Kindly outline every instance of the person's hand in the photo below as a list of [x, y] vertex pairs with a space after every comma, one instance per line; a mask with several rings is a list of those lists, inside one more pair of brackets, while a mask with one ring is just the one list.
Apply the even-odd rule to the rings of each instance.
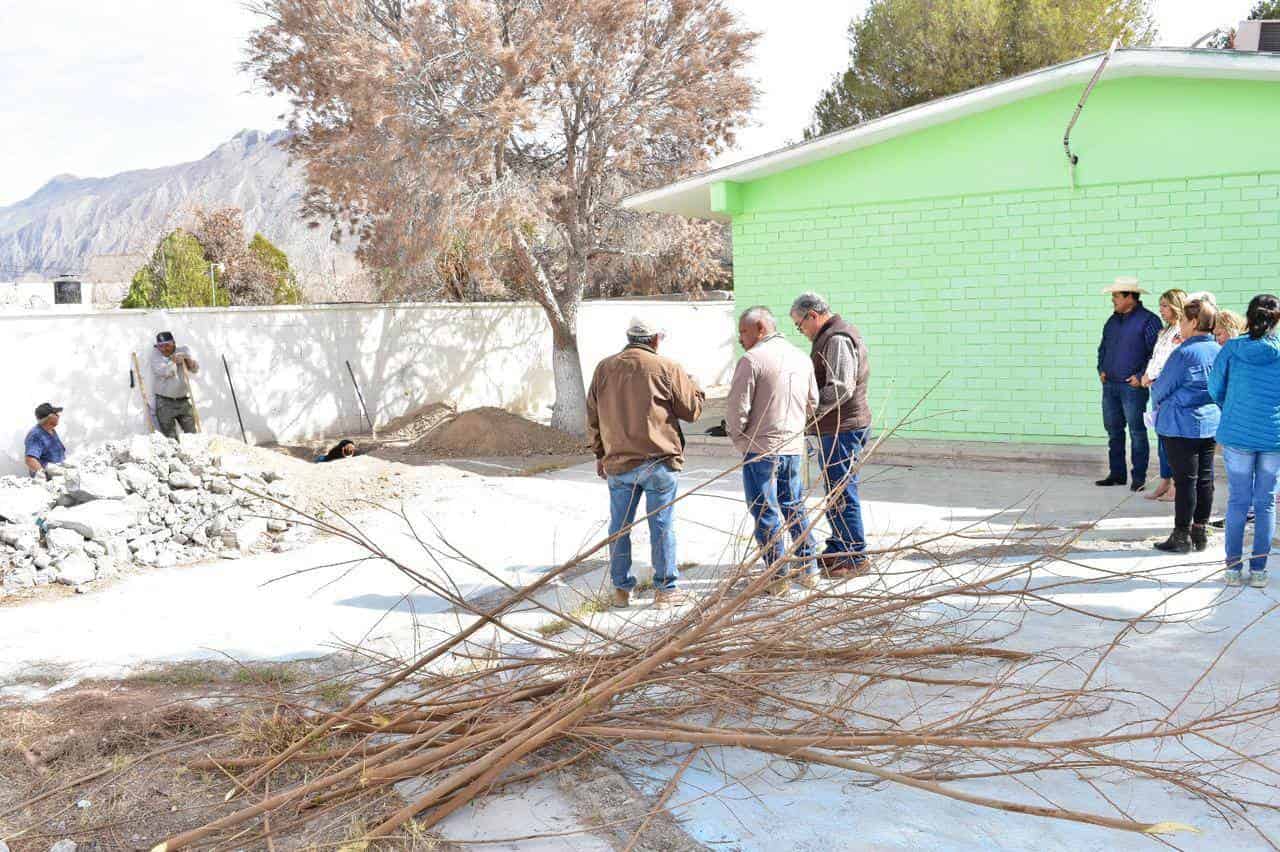
[[1106, 376], [1105, 372], [1101, 372], [1103, 373], [1099, 373], [1100, 382], [1105, 384], [1106, 380]]
[[1144, 375], [1141, 380], [1141, 386], [1149, 388], [1154, 382], [1148, 377]]
[[1135, 376], [1130, 376], [1127, 380], [1127, 384], [1132, 387], [1136, 388], [1140, 388], [1142, 386], [1138, 376], [1134, 375]]
[[596, 459], [596, 472], [598, 477], [602, 479], [607, 479], [607, 475], [605, 471], [602, 459]]

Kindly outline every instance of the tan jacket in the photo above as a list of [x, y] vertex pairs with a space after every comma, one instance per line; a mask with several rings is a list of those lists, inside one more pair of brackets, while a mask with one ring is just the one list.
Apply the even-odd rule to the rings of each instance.
[[684, 440], [677, 421], [693, 422], [701, 415], [704, 393], [676, 362], [659, 355], [650, 347], [632, 344], [620, 352], [601, 361], [596, 368], [587, 397], [587, 421], [588, 437], [597, 458], [602, 460], [606, 472], [611, 475], [625, 473], [652, 459], [665, 459], [672, 470], [679, 470], [683, 465]]
[[742, 356], [736, 367], [726, 405], [726, 430], [736, 449], [743, 454], [803, 455], [805, 426], [818, 404], [818, 389], [811, 359], [777, 333], [758, 342]]

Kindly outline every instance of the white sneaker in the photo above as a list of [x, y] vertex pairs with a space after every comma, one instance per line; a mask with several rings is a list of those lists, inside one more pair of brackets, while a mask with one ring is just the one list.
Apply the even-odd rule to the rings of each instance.
[[1227, 586], [1234, 586], [1238, 587], [1244, 585], [1244, 577], [1240, 569], [1227, 569], [1224, 573], [1224, 579]]
[[1267, 583], [1267, 572], [1265, 571], [1251, 572], [1249, 578], [1249, 586], [1255, 588], [1264, 588]]

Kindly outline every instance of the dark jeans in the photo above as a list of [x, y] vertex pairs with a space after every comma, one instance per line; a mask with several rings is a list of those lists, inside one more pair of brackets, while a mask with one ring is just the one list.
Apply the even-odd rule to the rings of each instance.
[[169, 438], [176, 439], [177, 435], [175, 424], [181, 425], [183, 433], [194, 434], [196, 430], [194, 420], [192, 406], [189, 398], [176, 399], [157, 395], [155, 399], [156, 403], [156, 419], [160, 431]]
[[1176, 490], [1175, 505], [1175, 527], [1185, 529], [1194, 524], [1206, 524], [1210, 516], [1214, 491], [1214, 462], [1216, 443], [1214, 438], [1191, 438], [1162, 436], [1172, 471]]
[[[798, 542], [794, 555], [801, 560], [801, 568], [795, 573], [815, 573], [818, 567], [812, 561], [814, 547], [806, 521], [805, 500], [799, 455], [780, 455], [770, 456], [748, 455], [742, 470], [745, 497], [755, 522], [755, 538], [760, 545], [767, 547], [764, 562], [771, 565], [783, 557], [785, 540], [784, 526], [790, 532], [793, 542]], [[789, 572], [781, 566], [777, 574], [784, 576]]]
[[[866, 547], [858, 489], [858, 458], [869, 433], [867, 428], [839, 432], [834, 435], [820, 435], [823, 472], [828, 495], [833, 495], [826, 514], [833, 533], [826, 543], [824, 553], [861, 553]], [[862, 557], [850, 557], [855, 560]]]
[[1108, 381], [1102, 385], [1102, 408], [1104, 424], [1109, 440], [1109, 471], [1111, 478], [1124, 481], [1126, 477], [1125, 462], [1125, 434], [1127, 429], [1131, 444], [1132, 460], [1132, 482], [1145, 482], [1149, 465], [1149, 446], [1147, 430], [1142, 418], [1150, 396], [1147, 388], [1135, 388], [1123, 383]]
[[1169, 463], [1165, 444], [1165, 440], [1162, 436], [1157, 436], [1158, 455], [1159, 467], [1159, 474], [1161, 479], [1170, 479], [1172, 476], [1172, 469]]

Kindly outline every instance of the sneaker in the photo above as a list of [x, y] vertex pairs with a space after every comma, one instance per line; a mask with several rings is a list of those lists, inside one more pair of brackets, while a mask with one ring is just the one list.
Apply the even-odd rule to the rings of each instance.
[[1224, 573], [1224, 578], [1226, 586], [1244, 586], [1244, 580], [1241, 569], [1227, 569]]
[[691, 601], [692, 597], [688, 592], [677, 589], [672, 589], [666, 590], [660, 589], [655, 592], [653, 606], [656, 608], [668, 608], [682, 605]]
[[1126, 484], [1126, 478], [1117, 478], [1113, 476], [1108, 476], [1107, 478], [1095, 481], [1095, 485], [1105, 487], [1121, 485]]
[[612, 591], [610, 604], [614, 608], [627, 608], [630, 604], [630, 591], [625, 589], [620, 589], [615, 587]]
[[1251, 571], [1249, 577], [1249, 585], [1253, 588], [1265, 588], [1268, 578], [1267, 573], [1264, 569], [1263, 571]]

